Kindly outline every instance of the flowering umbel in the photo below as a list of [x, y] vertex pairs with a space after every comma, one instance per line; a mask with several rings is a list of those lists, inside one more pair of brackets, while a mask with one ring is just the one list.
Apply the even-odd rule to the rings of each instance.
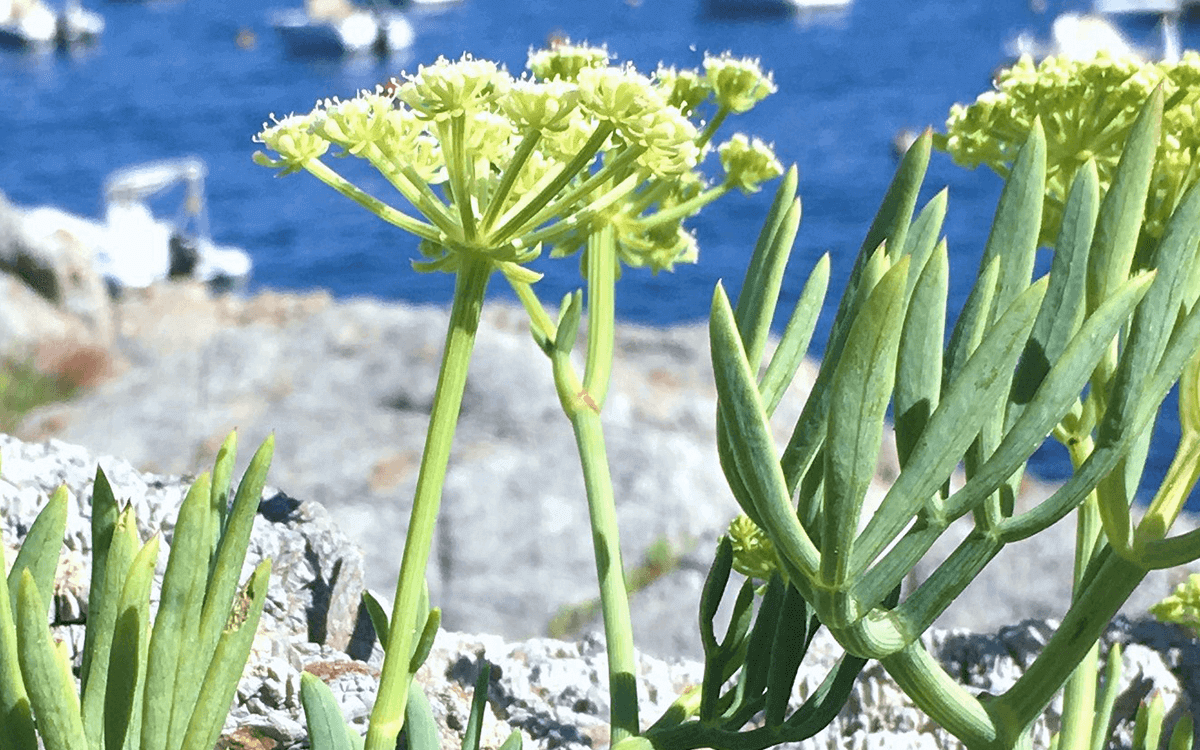
[[[386, 220], [418, 236], [425, 260], [415, 264], [421, 270], [455, 270], [462, 252], [484, 256], [513, 280], [534, 281], [539, 275], [521, 267], [549, 246], [558, 257], [583, 248], [589, 236], [609, 226], [615, 231], [618, 254], [626, 264], [661, 270], [696, 259], [695, 241], [681, 223], [731, 188], [751, 193], [783, 171], [768, 145], [739, 135], [720, 148], [726, 179], [710, 186], [699, 169], [718, 123], [729, 114], [744, 112], [775, 88], [755, 64], [725, 56], [706, 59], [704, 73], [663, 68], [654, 78], [639, 74], [632, 66], [612, 64], [606, 49], [569, 44], [529, 54], [528, 75], [516, 79], [495, 63], [466, 56], [456, 61], [441, 59], [390, 87], [363, 92], [351, 100], [324, 99], [308, 115], [292, 115], [266, 125], [255, 138], [278, 156], [255, 153], [256, 162], [289, 173], [304, 169]], [[384, 175], [417, 215], [363, 192], [322, 161], [332, 145], [337, 155], [363, 158]], [[705, 128], [698, 112], [713, 98], [715, 109]]]
[[936, 141], [957, 163], [973, 168], [984, 163], [1004, 177], [1037, 118], [1045, 131], [1047, 147], [1047, 197], [1040, 241], [1052, 246], [1060, 227], [1062, 209], [1077, 168], [1090, 159], [1095, 162], [1102, 190], [1111, 183], [1123, 146], [1141, 106], [1155, 88], [1162, 85], [1165, 104], [1160, 141], [1147, 205], [1145, 231], [1152, 237], [1159, 236], [1185, 189], [1196, 178], [1200, 131], [1195, 126], [1200, 110], [1200, 55], [1188, 51], [1179, 62], [1145, 62], [1138, 59], [1101, 54], [1089, 61], [1050, 57], [1037, 64], [1026, 56], [997, 76], [994, 90], [983, 93], [973, 104], [952, 106], [944, 134]]

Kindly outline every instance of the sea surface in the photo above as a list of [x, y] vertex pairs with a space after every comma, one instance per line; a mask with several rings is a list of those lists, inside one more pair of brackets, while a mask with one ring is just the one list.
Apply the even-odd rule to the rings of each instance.
[[[208, 211], [214, 240], [244, 248], [254, 257], [253, 288], [327, 289], [339, 299], [359, 295], [415, 302], [446, 303], [452, 288], [450, 277], [412, 272], [416, 243], [303, 173], [282, 179], [251, 162], [252, 138], [272, 113], [307, 112], [318, 98], [349, 95], [442, 56], [456, 58], [466, 51], [522, 71], [529, 50], [558, 37], [605, 44], [613, 55], [649, 72], [658, 65], [699, 66], [706, 51], [757, 57], [774, 76], [779, 92], [727, 126], [773, 142], [782, 162], [799, 166], [803, 219], [784, 287], [780, 324], [813, 264], [824, 252], [832, 255], [833, 283], [814, 348], [818, 354], [846, 275], [896, 165], [891, 142], [898, 130], [942, 126], [952, 103], [970, 101], [988, 87], [992, 72], [1006, 61], [1005, 44], [1022, 30], [1045, 38], [1057, 13], [1085, 8], [1082, 2], [1053, 2], [1040, 14], [1022, 0], [857, 0], [844, 12], [781, 18], [729, 18], [702, 11], [701, 0], [469, 0], [443, 9], [411, 12], [417, 40], [406, 55], [388, 59], [318, 60], [288, 56], [267, 22], [270, 5], [233, 0], [156, 0], [147, 3], [84, 0], [106, 18], [107, 28], [98, 46], [64, 55], [0, 52], [0, 192], [19, 205], [51, 204], [88, 217], [102, 214], [101, 183], [109, 172], [136, 162], [195, 154], [208, 162]], [[619, 285], [617, 307], [620, 318], [654, 325], [704, 319], [718, 278], [735, 294], [773, 188], [754, 196], [729, 195], [691, 222], [700, 244], [700, 263], [669, 273], [626, 271]], [[948, 186], [951, 206], [945, 228], [952, 264], [951, 308], [957, 314], [973, 279], [1002, 183], [989, 170], [965, 171], [935, 153], [922, 201]], [[536, 263], [547, 276], [539, 285], [543, 299], [553, 303], [580, 283], [576, 262]], [[1145, 483], [1156, 487], [1173, 454], [1178, 429], [1164, 418], [1152, 452]], [[1051, 480], [1070, 474], [1064, 451], [1052, 445], [1034, 458], [1033, 471]], [[1138, 40], [1152, 40], [1154, 29], [1147, 25], [1128, 29]], [[249, 49], [235, 43], [240, 31], [256, 39]], [[161, 205], [168, 214], [180, 202], [178, 193]], [[490, 293], [512, 296], [499, 280]], [[1196, 46], [1195, 31], [1185, 30], [1185, 43]]]

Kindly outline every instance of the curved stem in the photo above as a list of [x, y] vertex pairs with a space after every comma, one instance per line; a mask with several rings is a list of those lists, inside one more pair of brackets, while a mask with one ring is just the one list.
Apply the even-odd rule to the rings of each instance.
[[610, 700], [610, 732], [612, 745], [639, 733], [635, 654], [627, 588], [621, 554], [617, 517], [599, 412], [586, 408], [575, 412], [571, 417], [583, 470], [591, 522], [608, 656]]
[[385, 221], [417, 236], [434, 241], [441, 241], [443, 235], [436, 227], [409, 216], [361, 190], [319, 160], [313, 159], [305, 164], [305, 169], [326, 184], [378, 216]]
[[444, 351], [402, 559], [398, 589], [393, 606], [386, 655], [381, 673], [379, 691], [372, 711], [365, 750], [392, 750], [402, 726], [409, 685], [411, 681], [410, 662], [414, 624], [416, 620], [453, 437], [465, 387], [469, 364], [491, 267], [485, 258], [465, 254], [458, 273]]

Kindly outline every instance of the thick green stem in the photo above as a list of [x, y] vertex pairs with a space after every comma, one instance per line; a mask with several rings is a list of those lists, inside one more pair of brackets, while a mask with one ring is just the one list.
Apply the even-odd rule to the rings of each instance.
[[398, 589], [394, 602], [386, 654], [380, 678], [379, 692], [372, 711], [365, 750], [392, 750], [402, 727], [409, 685], [411, 681], [410, 662], [414, 624], [417, 618], [420, 599], [454, 433], [465, 387], [469, 364], [491, 267], [485, 258], [464, 254], [457, 277], [447, 336], [402, 559]]
[[589, 236], [587, 253], [588, 311], [588, 343], [583, 386], [598, 409], [603, 407], [610, 379], [614, 345], [615, 311], [615, 281], [618, 263], [616, 249], [615, 233], [610, 223], [605, 225], [600, 231]]
[[1147, 573], [1146, 569], [1126, 560], [1106, 546], [1093, 564], [1099, 567], [1080, 591], [1056, 632], [1024, 674], [1013, 686], [989, 706], [989, 714], [1009, 716], [1015, 726], [1026, 727], [1043, 711], [1063, 682], [1063, 666], [1082, 662], [1114, 615]]
[[628, 596], [620, 547], [617, 517], [599, 412], [586, 408], [577, 411], [571, 416], [582, 465], [589, 507], [607, 648], [610, 685], [610, 732], [612, 745], [639, 733], [635, 654]]

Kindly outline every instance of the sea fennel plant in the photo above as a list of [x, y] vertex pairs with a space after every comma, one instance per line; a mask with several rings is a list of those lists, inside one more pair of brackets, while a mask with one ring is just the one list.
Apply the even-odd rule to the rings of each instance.
[[273, 438], [268, 438], [255, 454], [230, 504], [230, 488], [236, 449], [236, 433], [231, 433], [219, 450], [213, 473], [200, 475], [186, 494], [176, 523], [156, 615], [150, 622], [150, 594], [161, 542], [157, 535], [140, 545], [134, 509], [121, 508], [102, 470], [97, 468], [92, 501], [92, 559], [86, 630], [77, 692], [65, 645], [54, 641], [47, 620], [67, 515], [68, 496], [65, 486], [53, 494], [29, 530], [0, 593], [0, 750], [210, 750], [217, 741], [249, 653], [266, 597], [270, 560], [260, 563], [240, 591], [238, 581], [273, 450]]
[[[600, 418], [612, 367], [615, 285], [622, 265], [660, 271], [696, 259], [696, 244], [682, 221], [730, 190], [751, 192], [783, 171], [769, 146], [737, 134], [716, 147], [725, 176], [710, 186], [698, 168], [727, 116], [746, 112], [775, 89], [755, 61], [708, 55], [702, 71], [661, 68], [651, 77], [612, 62], [604, 49], [567, 44], [529, 55], [530, 75], [516, 79], [493, 62], [469, 58], [426, 65], [391, 88], [367, 92], [347, 101], [326, 100], [305, 116], [290, 116], [267, 126], [256, 138], [278, 156], [256, 154], [256, 161], [288, 173], [304, 169], [389, 223], [421, 238], [418, 270], [451, 272], [457, 276], [450, 321], [389, 627], [380, 607], [373, 607], [387, 654], [365, 744], [371, 750], [391, 750], [406, 719], [413, 674], [427, 654], [439, 617], [423, 600], [426, 564], [485, 289], [492, 272], [501, 273], [528, 312], [533, 338], [550, 360], [559, 401], [574, 429], [586, 486], [608, 650], [613, 743], [639, 733], [632, 634], [613, 495]], [[582, 290], [563, 298], [557, 321], [551, 319], [532, 286], [541, 276], [527, 266], [545, 245], [553, 258], [580, 253], [588, 319], [582, 376], [570, 360], [585, 305]], [[364, 159], [384, 176], [417, 217], [364, 192], [321, 160], [330, 148]], [[339, 743], [356, 741], [337, 728], [328, 734]], [[310, 679], [310, 696], [317, 705], [316, 687]]]
[[[940, 193], [912, 220], [931, 144], [926, 134], [908, 154], [850, 276], [812, 393], [783, 453], [777, 451], [767, 423], [780, 387], [778, 353], [759, 378], [762, 340], [775, 303], [745, 293], [734, 311], [719, 286], [713, 300], [711, 335], [719, 398], [719, 449], [726, 476], [746, 515], [771, 543], [742, 545], [757, 552], [744, 566], [775, 565], [850, 655], [878, 660], [918, 706], [972, 749], [1030, 747], [1029, 727], [1072, 674], [1058, 747], [1103, 747], [1107, 726], [1094, 726], [1096, 638], [1147, 571], [1200, 558], [1200, 533], [1166, 536], [1200, 470], [1200, 416], [1195, 395], [1200, 371], [1200, 261], [1200, 189], [1185, 184], [1156, 232], [1145, 221], [1163, 120], [1164, 94], [1161, 86], [1151, 91], [1132, 121], [1105, 191], [1093, 160], [1085, 157], [1069, 177], [1048, 275], [1033, 280], [1034, 255], [1042, 235], [1049, 151], [1042, 124], [1036, 116], [1006, 171], [1008, 178], [971, 295], [945, 343], [948, 256], [945, 241], [938, 242], [946, 198]], [[1001, 695], [976, 696], [933, 660], [918, 637], [1006, 544], [1033, 536], [1075, 510], [1078, 514], [1076, 591], [1058, 630], [1017, 682]], [[1182, 435], [1175, 462], [1139, 525], [1132, 522], [1130, 508], [1141, 477], [1154, 416], [1173, 383], [1180, 382]], [[1025, 462], [1050, 435], [1067, 446], [1076, 472], [1051, 498], [1020, 512], [1015, 501]], [[934, 573], [897, 603], [896, 589], [952, 521], [967, 516], [975, 527]], [[872, 515], [862, 511], [866, 490], [874, 470], [890, 403], [902, 471]], [[779, 350], [803, 349], [788, 331]], [[962, 464], [966, 483], [952, 487], [951, 475]], [[796, 312], [821, 300], [803, 295]]]

